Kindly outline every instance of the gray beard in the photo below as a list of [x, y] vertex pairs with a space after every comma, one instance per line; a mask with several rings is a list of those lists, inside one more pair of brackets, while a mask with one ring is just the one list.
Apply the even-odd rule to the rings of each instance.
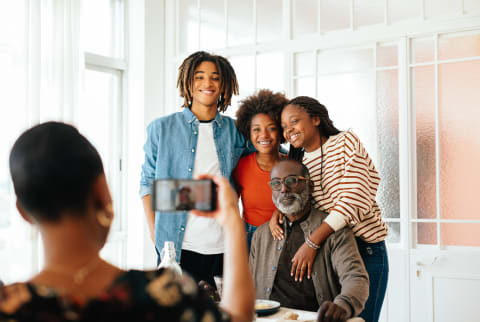
[[[272, 195], [272, 200], [276, 207], [281, 213], [286, 214], [295, 214], [301, 212], [307, 205], [310, 199], [310, 188], [306, 187], [301, 193], [289, 193], [281, 194], [275, 199]], [[294, 197], [295, 199], [292, 203], [287, 205], [283, 203], [282, 199], [286, 197]]]

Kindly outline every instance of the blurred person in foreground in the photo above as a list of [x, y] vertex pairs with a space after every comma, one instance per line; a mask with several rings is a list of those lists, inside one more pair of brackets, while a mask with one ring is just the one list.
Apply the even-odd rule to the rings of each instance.
[[26, 282], [17, 283], [0, 288], [0, 321], [201, 321], [250, 321], [253, 313], [253, 290], [251, 278], [248, 272], [245, 234], [236, 203], [236, 196], [226, 179], [217, 176], [211, 177], [219, 188], [219, 210], [212, 212], [195, 214], [214, 218], [227, 232], [226, 237], [224, 298], [219, 309], [203, 290], [199, 289], [194, 281], [185, 274], [181, 277], [166, 269], [147, 272], [135, 270], [124, 271], [101, 259], [99, 253], [105, 243], [114, 216], [111, 197], [99, 154], [86, 138], [73, 127], [62, 123], [48, 122], [34, 127], [23, 133], [14, 144], [10, 156], [10, 169], [17, 200], [17, 208], [24, 219], [38, 228], [41, 234], [44, 248], [44, 266], [41, 271]]
[[261, 299], [268, 299], [280, 302], [282, 306], [309, 311], [319, 311], [318, 321], [344, 321], [359, 314], [362, 310], [368, 297], [369, 289], [369, 280], [352, 231], [347, 226], [333, 233], [318, 247], [316, 256], [312, 266], [311, 278], [299, 279], [292, 278], [291, 270], [292, 260], [299, 246], [305, 242], [311, 247], [316, 247], [308, 238], [309, 233], [319, 225], [328, 215], [312, 206], [312, 184], [308, 170], [302, 163], [292, 160], [280, 160], [271, 171], [271, 179], [269, 183], [272, 189], [272, 199], [276, 207], [285, 217], [283, 228], [285, 236], [282, 240], [275, 239], [270, 232], [268, 222], [259, 227], [254, 233], [250, 250], [249, 262], [256, 288], [256, 298]]

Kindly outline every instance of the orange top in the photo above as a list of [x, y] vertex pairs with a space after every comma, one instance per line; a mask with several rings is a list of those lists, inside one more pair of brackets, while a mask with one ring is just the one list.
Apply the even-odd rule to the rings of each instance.
[[270, 180], [270, 172], [262, 170], [258, 165], [256, 161], [255, 153], [242, 157], [239, 161], [233, 173], [233, 177], [238, 191], [242, 199], [243, 211], [244, 220], [249, 224], [255, 226], [259, 226], [268, 221], [269, 221], [275, 209], [272, 199], [272, 192], [268, 183]]

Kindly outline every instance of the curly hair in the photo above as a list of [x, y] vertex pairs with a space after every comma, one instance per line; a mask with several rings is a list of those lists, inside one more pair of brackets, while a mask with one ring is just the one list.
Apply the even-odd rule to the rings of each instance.
[[[289, 101], [287, 105], [294, 105], [298, 106], [302, 108], [308, 113], [310, 117], [320, 117], [320, 123], [318, 129], [320, 134], [328, 139], [331, 135], [335, 135], [341, 132], [334, 126], [332, 121], [329, 116], [327, 108], [317, 100], [313, 98], [305, 96], [299, 96]], [[303, 157], [303, 149], [290, 146], [289, 155], [289, 159], [292, 159], [301, 161]]]
[[177, 88], [179, 88], [180, 96], [184, 98], [184, 103], [181, 107], [190, 107], [193, 99], [192, 90], [194, 76], [195, 70], [202, 62], [207, 61], [214, 63], [219, 73], [220, 79], [220, 91], [221, 93], [217, 107], [222, 112], [226, 111], [231, 104], [232, 95], [238, 95], [239, 89], [235, 71], [227, 59], [221, 56], [212, 54], [203, 51], [199, 51], [192, 54], [183, 61], [179, 68], [179, 74], [177, 80]]
[[[268, 114], [275, 122], [278, 127], [279, 131], [281, 131], [281, 112], [283, 108], [289, 101], [284, 94], [279, 92], [275, 93], [267, 89], [261, 89], [254, 94], [240, 101], [240, 105], [236, 113], [236, 125], [239, 131], [250, 141], [250, 134], [251, 120], [258, 114]], [[286, 142], [282, 134], [280, 135], [280, 143]]]

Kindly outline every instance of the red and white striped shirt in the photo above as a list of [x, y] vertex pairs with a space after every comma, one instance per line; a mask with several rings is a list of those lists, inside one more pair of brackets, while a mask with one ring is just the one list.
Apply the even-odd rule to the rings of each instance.
[[[321, 147], [310, 153], [304, 152], [303, 162], [309, 170], [314, 187], [313, 191], [314, 207], [329, 213], [325, 221], [336, 231], [347, 225], [351, 228], [355, 236], [359, 237], [365, 241], [372, 243], [384, 240], [389, 230], [382, 218], [381, 212], [375, 200], [377, 190], [380, 182], [380, 178], [370, 157], [357, 136], [352, 131], [346, 131], [330, 137]], [[323, 161], [322, 159], [322, 147], [323, 149]], [[320, 168], [323, 162], [323, 170]]]

